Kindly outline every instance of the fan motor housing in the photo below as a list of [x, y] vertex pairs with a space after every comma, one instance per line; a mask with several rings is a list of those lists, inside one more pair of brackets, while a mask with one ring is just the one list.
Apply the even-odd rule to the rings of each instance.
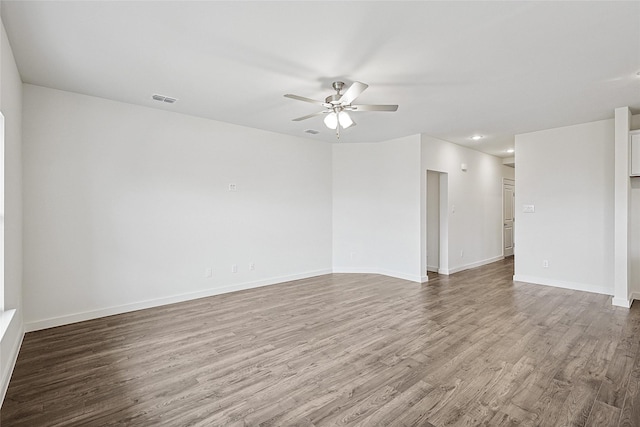
[[335, 105], [340, 103], [339, 101], [342, 96], [341, 94], [333, 94], [335, 95], [331, 95], [325, 98], [325, 101], [328, 103]]

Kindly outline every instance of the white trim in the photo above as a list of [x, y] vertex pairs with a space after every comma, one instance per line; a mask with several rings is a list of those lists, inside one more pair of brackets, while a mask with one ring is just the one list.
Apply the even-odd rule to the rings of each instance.
[[437, 265], [431, 266], [428, 265], [427, 267], [427, 271], [433, 272], [437, 272], [439, 271], [439, 267]]
[[334, 268], [333, 273], [361, 274], [377, 274], [400, 279], [414, 282], [418, 283], [422, 283], [428, 280], [425, 276], [415, 275], [392, 271], [383, 269], [375, 268], [354, 268], [343, 267], [339, 268]]
[[144, 309], [197, 299], [221, 294], [254, 288], [323, 275], [333, 273], [330, 269], [320, 270], [260, 280], [258, 281], [241, 283], [217, 288], [213, 288], [202, 291], [193, 292], [117, 306], [51, 318], [29, 322], [25, 322], [25, 328], [26, 332], [30, 332], [78, 322]]
[[514, 275], [512, 280], [517, 281], [540, 285], [556, 287], [566, 289], [609, 295], [613, 295], [613, 289], [581, 283], [544, 278], [524, 275]]
[[496, 262], [504, 259], [504, 255], [499, 255], [499, 256], [472, 263], [457, 267], [451, 268], [448, 271], [448, 273], [440, 273], [443, 274], [452, 274], [466, 270], [482, 266]]
[[333, 268], [332, 272], [334, 273], [345, 274], [380, 274], [378, 269], [376, 268], [364, 268], [360, 267], [356, 268], [343, 267], [339, 267], [337, 268]]
[[[424, 283], [428, 281], [428, 277], [426, 275], [420, 276], [371, 267], [372, 268], [352, 268], [343, 267], [339, 268], [334, 268], [333, 273], [354, 273], [375, 274], [379, 274], [387, 276], [420, 283]], [[504, 256], [500, 255], [495, 257], [450, 269], [440, 268], [436, 271], [440, 274], [447, 275], [493, 263], [504, 259]]]
[[[5, 366], [0, 379], [0, 407], [4, 401], [11, 377], [14, 370], [22, 343], [24, 338], [25, 332], [21, 331], [17, 336], [16, 340], [11, 347], [9, 354], [9, 363]], [[4, 315], [8, 312], [4, 312], [2, 314], [4, 322]], [[16, 310], [8, 310], [14, 312]], [[13, 317], [13, 313], [11, 316]]]
[[410, 281], [418, 283], [422, 283], [422, 276], [418, 275], [408, 274], [382, 269], [378, 269], [378, 273], [383, 275], [401, 279]]
[[614, 298], [616, 297], [612, 298], [612, 305], [614, 306], [626, 308], [630, 308], [633, 301], [633, 299], [629, 300], [628, 300], [621, 298]]
[[2, 311], [0, 311], [0, 343], [3, 339], [5, 334], [9, 327], [9, 325], [16, 312], [15, 308], [10, 310]]
[[623, 299], [617, 298], [613, 298], [612, 301], [612, 305], [617, 306], [623, 307], [630, 308], [634, 300], [640, 300], [640, 292], [632, 292], [629, 296], [629, 300], [627, 301]]

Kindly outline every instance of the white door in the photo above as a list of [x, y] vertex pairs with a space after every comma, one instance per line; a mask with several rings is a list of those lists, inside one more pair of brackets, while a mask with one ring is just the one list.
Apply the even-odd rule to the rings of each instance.
[[504, 252], [504, 256], [510, 256], [514, 254], [514, 230], [515, 220], [514, 216], [515, 210], [515, 181], [505, 179], [503, 183], [503, 232]]

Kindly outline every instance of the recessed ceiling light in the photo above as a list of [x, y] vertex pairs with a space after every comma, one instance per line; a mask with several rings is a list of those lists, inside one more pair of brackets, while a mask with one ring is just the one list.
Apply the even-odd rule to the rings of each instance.
[[514, 153], [515, 150], [512, 148], [510, 148], [505, 151], [508, 153]]
[[477, 141], [485, 137], [481, 135], [474, 135], [469, 138], [475, 141]]

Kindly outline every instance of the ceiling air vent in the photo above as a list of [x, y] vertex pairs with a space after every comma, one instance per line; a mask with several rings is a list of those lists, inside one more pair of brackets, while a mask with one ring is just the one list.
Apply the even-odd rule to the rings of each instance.
[[176, 98], [168, 97], [163, 95], [155, 94], [153, 96], [152, 94], [152, 99], [157, 100], [155, 101], [170, 103], [174, 103], [178, 100]]
[[321, 133], [317, 130], [312, 129], [308, 129], [303, 132], [314, 135]]

